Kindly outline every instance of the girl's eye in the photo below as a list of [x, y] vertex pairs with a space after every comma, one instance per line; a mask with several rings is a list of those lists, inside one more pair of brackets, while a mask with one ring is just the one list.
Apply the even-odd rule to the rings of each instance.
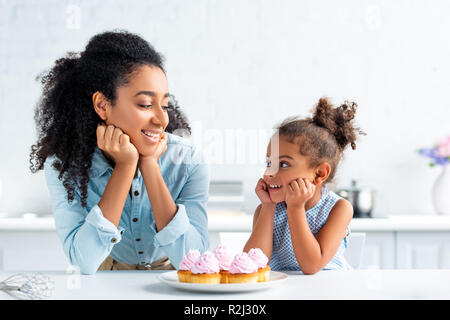
[[162, 106], [162, 108], [166, 111], [170, 109], [170, 106]]
[[270, 167], [271, 163], [270, 161], [266, 161], [266, 167]]
[[[285, 162], [280, 162], [280, 166], [281, 168], [285, 168], [285, 167], [289, 166], [289, 164]], [[287, 166], [282, 166], [285, 165]]]

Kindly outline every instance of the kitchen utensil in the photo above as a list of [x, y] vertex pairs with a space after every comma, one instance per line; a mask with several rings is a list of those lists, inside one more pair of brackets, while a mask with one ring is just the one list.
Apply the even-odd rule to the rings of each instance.
[[371, 217], [372, 212], [374, 203], [374, 191], [367, 187], [359, 187], [356, 180], [352, 180], [350, 188], [346, 188], [338, 190], [337, 194], [351, 202], [353, 207], [354, 213], [353, 217], [358, 218], [367, 218]]

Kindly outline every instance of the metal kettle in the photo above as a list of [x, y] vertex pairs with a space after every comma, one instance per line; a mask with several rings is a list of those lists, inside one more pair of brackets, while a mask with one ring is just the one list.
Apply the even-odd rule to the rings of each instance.
[[339, 189], [336, 193], [340, 196], [350, 201], [353, 207], [354, 213], [353, 218], [370, 218], [373, 209], [374, 201], [374, 191], [371, 189], [366, 187], [362, 188], [358, 186], [356, 180], [352, 180], [350, 188], [344, 189]]

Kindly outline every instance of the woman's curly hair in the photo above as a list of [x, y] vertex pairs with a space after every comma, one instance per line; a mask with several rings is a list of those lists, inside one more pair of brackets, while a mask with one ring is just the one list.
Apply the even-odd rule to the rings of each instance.
[[347, 146], [350, 145], [354, 151], [356, 147], [357, 134], [366, 135], [360, 128], [354, 126], [354, 121], [357, 105], [357, 103], [346, 101], [337, 108], [325, 97], [320, 98], [313, 111], [313, 116], [305, 119], [299, 119], [296, 117], [289, 117], [282, 121], [282, 123], [276, 127], [280, 136], [287, 137], [290, 142], [299, 144], [299, 153], [309, 158], [309, 163], [310, 167], [314, 167], [323, 162], [328, 162], [331, 168], [331, 172], [326, 182], [331, 182], [335, 175], [339, 163]]
[[[59, 171], [59, 177], [66, 189], [69, 203], [73, 201], [76, 187], [81, 191], [81, 203], [84, 208], [87, 202], [87, 187], [89, 179], [89, 171], [92, 161], [92, 156], [97, 145], [96, 131], [97, 125], [102, 120], [93, 108], [92, 96], [97, 91], [101, 92], [113, 105], [115, 104], [117, 88], [126, 85], [129, 81], [129, 75], [139, 67], [145, 65], [156, 66], [165, 72], [163, 65], [163, 56], [159, 53], [146, 41], [139, 36], [122, 30], [117, 30], [98, 34], [91, 38], [84, 51], [79, 53], [68, 52], [66, 56], [56, 61], [52, 69], [39, 75], [36, 80], [41, 82], [43, 89], [42, 95], [36, 107], [34, 115], [38, 136], [37, 143], [31, 146], [30, 161], [30, 169], [32, 173], [42, 170], [45, 162], [48, 157], [55, 155], [57, 159], [52, 166]], [[171, 94], [168, 111], [169, 121], [166, 131], [172, 134], [176, 129], [181, 130], [186, 135], [191, 135], [191, 127]]]

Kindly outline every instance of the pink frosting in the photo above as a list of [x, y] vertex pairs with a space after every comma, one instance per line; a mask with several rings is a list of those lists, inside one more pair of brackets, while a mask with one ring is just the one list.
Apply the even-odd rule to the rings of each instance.
[[195, 274], [214, 273], [219, 273], [220, 269], [219, 268], [219, 262], [212, 252], [206, 251], [200, 257], [196, 262], [192, 264], [191, 268], [191, 272]]
[[219, 244], [214, 251], [214, 253], [219, 262], [219, 268], [222, 270], [229, 270], [233, 257], [230, 253], [227, 247], [224, 245]]
[[190, 270], [193, 263], [198, 260], [200, 256], [200, 252], [196, 249], [195, 250], [191, 250], [185, 255], [183, 259], [179, 265], [179, 269], [182, 270]]
[[253, 261], [248, 255], [247, 253], [243, 252], [235, 255], [230, 267], [230, 273], [234, 274], [241, 273], [252, 273], [257, 272], [258, 268], [256, 264]]
[[259, 268], [265, 268], [268, 262], [268, 257], [264, 254], [262, 250], [258, 248], [253, 248], [249, 250], [248, 255], [258, 267]]

